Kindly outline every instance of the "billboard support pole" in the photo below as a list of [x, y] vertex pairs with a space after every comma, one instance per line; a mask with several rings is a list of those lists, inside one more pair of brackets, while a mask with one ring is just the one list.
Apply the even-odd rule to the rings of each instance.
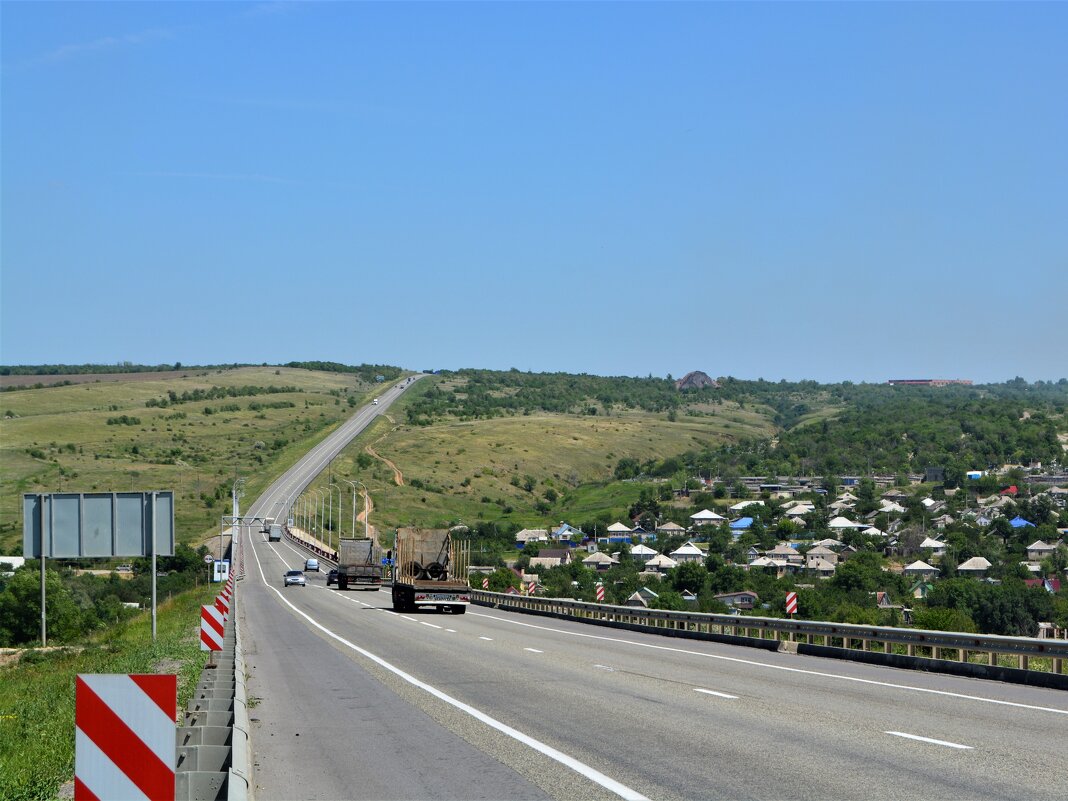
[[[46, 553], [52, 542], [51, 532], [52, 522], [52, 516], [50, 512], [48, 516], [49, 524], [49, 539], [46, 547], [44, 536], [44, 525], [41, 526], [41, 545], [40, 549], [41, 571], [41, 641], [42, 648], [47, 646], [46, 598]], [[45, 495], [40, 493], [39, 498], [42, 524], [44, 517], [44, 511]]]
[[157, 512], [156, 505], [157, 493], [153, 490], [151, 498], [151, 513], [152, 517], [151, 536], [151, 622], [152, 640], [155, 641], [157, 637], [157, 598], [156, 553], [157, 519]]
[[43, 551], [40, 558], [41, 600], [40, 634], [42, 647], [47, 646], [46, 608], [45, 558]]

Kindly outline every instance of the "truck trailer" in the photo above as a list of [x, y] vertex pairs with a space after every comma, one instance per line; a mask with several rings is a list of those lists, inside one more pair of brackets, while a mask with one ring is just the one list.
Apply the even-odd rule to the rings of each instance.
[[470, 589], [467, 573], [469, 561], [469, 542], [453, 539], [449, 530], [402, 528], [397, 531], [395, 548], [390, 554], [394, 565], [392, 599], [394, 611], [413, 611], [419, 607], [434, 607], [439, 611], [449, 611], [462, 615], [470, 602]]
[[281, 541], [282, 537], [282, 524], [272, 522], [269, 527], [268, 540], [272, 542], [277, 541]]
[[346, 590], [351, 585], [359, 585], [377, 591], [382, 583], [381, 549], [375, 540], [367, 538], [343, 538], [339, 540], [338, 555], [337, 582], [338, 590]]

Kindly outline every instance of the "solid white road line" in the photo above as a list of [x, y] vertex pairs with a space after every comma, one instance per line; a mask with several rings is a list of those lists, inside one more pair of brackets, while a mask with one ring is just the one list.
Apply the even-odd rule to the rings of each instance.
[[737, 699], [738, 696], [728, 694], [711, 690], [700, 688], [694, 688], [695, 692], [714, 696], [726, 699]]
[[484, 636], [480, 636], [479, 639], [486, 641], [493, 641], [493, 639], [489, 637]]
[[349, 648], [405, 681], [487, 725], [561, 764], [628, 801], [650, 801], [643, 794], [613, 779], [590, 766], [512, 727], [418, 679], [369, 651], [342, 637], [321, 624], [285, 598], [281, 591], [267, 583], [258, 554], [253, 546], [253, 552], [264, 586], [275, 593], [281, 602], [325, 635]]
[[964, 745], [951, 742], [901, 732], [891, 731], [885, 731], [886, 734], [923, 742], [934, 744], [947, 747], [964, 750], [973, 750], [973, 746]]
[[523, 649], [524, 650], [535, 653], [544, 653], [544, 651], [528, 647]]
[[446, 628], [445, 631], [451, 633], [456, 633], [456, 630]]
[[839, 680], [980, 702], [1017, 708], [1068, 715], [1068, 709], [1046, 707], [966, 694], [842, 675], [807, 669], [765, 663], [753, 660], [707, 653], [651, 643], [638, 642], [620, 638], [564, 630], [524, 622], [487, 614], [471, 613], [478, 616], [509, 624], [577, 637], [610, 642], [650, 649], [677, 653], [799, 674], [804, 674]]

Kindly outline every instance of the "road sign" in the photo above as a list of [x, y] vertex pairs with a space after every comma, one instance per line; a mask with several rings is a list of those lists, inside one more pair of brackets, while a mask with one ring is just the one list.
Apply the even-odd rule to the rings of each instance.
[[221, 651], [223, 646], [225, 620], [222, 612], [216, 606], [201, 606], [201, 650], [216, 651]]
[[205, 554], [203, 558], [204, 563], [209, 565], [213, 563], [214, 559], [212, 555], [210, 554]]
[[224, 621], [229, 618], [230, 606], [229, 594], [221, 594], [215, 598], [215, 605], [223, 614]]
[[797, 596], [796, 592], [788, 592], [786, 595], [786, 612], [789, 614], [797, 614]]
[[596, 600], [599, 602], [603, 602], [605, 597], [605, 589], [603, 584], [598, 583], [596, 587]]
[[79, 674], [76, 679], [76, 763], [74, 795], [75, 801], [94, 799], [171, 799], [175, 797], [175, 725], [177, 701], [177, 676], [171, 675]]
[[29, 558], [52, 558], [129, 557], [170, 556], [174, 554], [174, 501], [172, 492], [152, 492], [23, 494], [23, 555]]

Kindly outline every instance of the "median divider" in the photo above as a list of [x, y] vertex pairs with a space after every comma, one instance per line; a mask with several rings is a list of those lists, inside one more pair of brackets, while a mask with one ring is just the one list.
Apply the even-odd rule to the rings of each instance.
[[832, 658], [1068, 690], [1068, 640], [1060, 640], [949, 632], [814, 621], [661, 610], [599, 604], [568, 599], [521, 596], [472, 589], [471, 598], [475, 604], [632, 631], [721, 642], [799, 654]]

